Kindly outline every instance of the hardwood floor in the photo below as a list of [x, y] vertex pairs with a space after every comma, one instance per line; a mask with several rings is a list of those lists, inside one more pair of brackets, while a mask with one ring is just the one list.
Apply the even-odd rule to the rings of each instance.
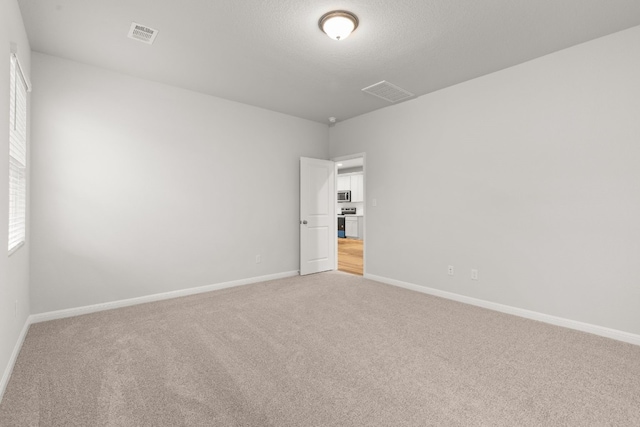
[[363, 241], [349, 238], [338, 238], [338, 270], [358, 275], [363, 275]]

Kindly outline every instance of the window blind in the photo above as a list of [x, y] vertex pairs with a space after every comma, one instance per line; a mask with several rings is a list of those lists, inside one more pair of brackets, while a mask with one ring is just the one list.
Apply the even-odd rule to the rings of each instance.
[[9, 217], [8, 248], [10, 252], [25, 241], [26, 235], [26, 172], [27, 146], [26, 142], [27, 132], [27, 85], [15, 55], [11, 54], [10, 84], [10, 133], [9, 156]]

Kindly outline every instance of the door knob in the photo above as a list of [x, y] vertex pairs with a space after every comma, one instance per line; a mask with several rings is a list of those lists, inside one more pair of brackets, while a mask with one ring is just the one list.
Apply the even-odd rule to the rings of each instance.
[[307, 220], [303, 220], [301, 223], [305, 225], [308, 223]]

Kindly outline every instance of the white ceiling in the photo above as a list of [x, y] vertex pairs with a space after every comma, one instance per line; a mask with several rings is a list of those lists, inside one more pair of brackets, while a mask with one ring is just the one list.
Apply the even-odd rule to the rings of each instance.
[[[324, 123], [333, 115], [340, 121], [392, 104], [360, 91], [367, 86], [385, 79], [418, 96], [489, 73], [580, 43], [640, 24], [640, 0], [342, 0], [18, 0], [33, 50], [228, 99]], [[361, 22], [358, 28], [348, 39], [338, 42], [330, 39], [317, 27], [321, 14], [334, 9], [346, 9], [356, 14]], [[132, 20], [160, 31], [154, 44], [150, 46], [126, 37]]]

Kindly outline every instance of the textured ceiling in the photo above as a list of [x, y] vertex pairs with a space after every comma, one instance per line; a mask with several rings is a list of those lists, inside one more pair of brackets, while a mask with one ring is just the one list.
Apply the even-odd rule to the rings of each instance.
[[[580, 43], [640, 24], [640, 0], [634, 0], [384, 0], [340, 1], [309, 0], [18, 0], [33, 50], [252, 105], [324, 123], [332, 116], [341, 121], [391, 104], [360, 91], [365, 87], [385, 79], [418, 96], [495, 71]], [[348, 39], [338, 42], [330, 39], [317, 28], [321, 14], [334, 9], [346, 9], [359, 16], [360, 26]], [[160, 31], [154, 44], [148, 45], [126, 38], [132, 20]]]

